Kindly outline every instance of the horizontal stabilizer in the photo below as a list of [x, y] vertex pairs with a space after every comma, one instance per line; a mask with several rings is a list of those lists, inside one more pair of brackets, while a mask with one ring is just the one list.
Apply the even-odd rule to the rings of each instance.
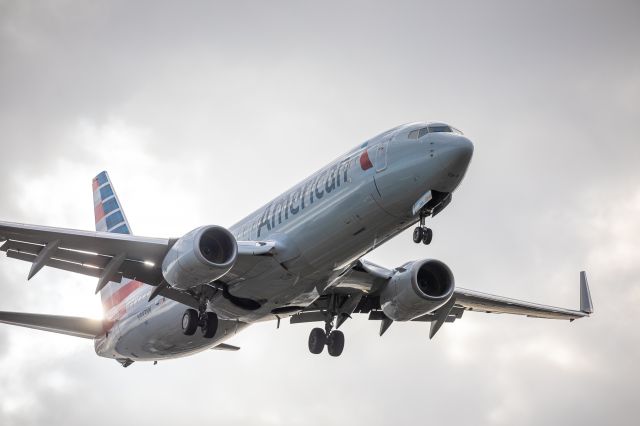
[[210, 349], [215, 350], [233, 351], [237, 351], [240, 350], [240, 347], [235, 346], [223, 343], [222, 343]]
[[67, 335], [91, 339], [104, 333], [103, 321], [97, 319], [63, 316], [26, 313], [6, 312], [0, 312], [0, 322], [3, 323]]

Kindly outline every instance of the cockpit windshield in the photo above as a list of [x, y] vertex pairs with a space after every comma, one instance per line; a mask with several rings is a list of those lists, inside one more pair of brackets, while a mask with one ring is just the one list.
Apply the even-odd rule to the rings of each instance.
[[446, 125], [430, 125], [432, 126], [428, 126], [428, 129], [429, 133], [436, 133], [440, 132], [445, 133], [452, 133], [451, 127]]
[[439, 123], [437, 124], [430, 124], [425, 127], [411, 131], [408, 135], [408, 139], [418, 139], [424, 136], [429, 133], [452, 133], [462, 135], [464, 134], [461, 131], [451, 126], [444, 124]]

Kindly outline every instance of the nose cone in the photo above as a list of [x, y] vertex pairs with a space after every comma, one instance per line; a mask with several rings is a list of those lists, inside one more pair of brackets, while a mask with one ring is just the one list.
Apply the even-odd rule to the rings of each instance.
[[463, 136], [459, 135], [447, 135], [447, 138], [440, 143], [436, 153], [436, 158], [441, 170], [438, 179], [431, 188], [442, 192], [451, 192], [456, 189], [463, 179], [473, 154], [474, 147], [470, 140]]
[[449, 176], [453, 175], [461, 177], [464, 175], [473, 155], [474, 148], [472, 142], [464, 136], [456, 135], [455, 137], [449, 138], [449, 140], [441, 146], [437, 153], [437, 157], [441, 167]]

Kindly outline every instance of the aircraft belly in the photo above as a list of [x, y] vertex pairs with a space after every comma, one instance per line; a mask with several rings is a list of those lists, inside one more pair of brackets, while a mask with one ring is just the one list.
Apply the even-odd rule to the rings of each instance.
[[191, 336], [187, 336], [182, 333], [181, 320], [186, 307], [178, 303], [167, 301], [164, 306], [152, 310], [149, 314], [141, 315], [144, 310], [123, 320], [119, 326], [118, 334], [115, 338], [111, 347], [104, 345], [98, 355], [113, 358], [128, 358], [135, 361], [146, 361], [167, 359], [191, 355], [209, 348], [233, 336], [247, 325], [236, 320], [231, 321], [219, 320], [218, 331], [212, 339], [205, 339], [199, 332]]

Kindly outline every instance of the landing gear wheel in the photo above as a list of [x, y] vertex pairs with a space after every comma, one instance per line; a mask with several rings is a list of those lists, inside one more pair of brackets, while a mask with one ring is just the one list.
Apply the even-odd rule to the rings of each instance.
[[432, 229], [428, 228], [425, 228], [423, 232], [423, 241], [422, 239], [423, 244], [428, 245], [431, 243], [433, 237], [433, 233]]
[[205, 338], [211, 338], [215, 336], [218, 326], [218, 318], [216, 314], [212, 312], [206, 312], [202, 314], [200, 319], [200, 323], [202, 335]]
[[184, 313], [182, 319], [182, 324], [183, 334], [190, 336], [196, 333], [199, 322], [198, 313], [195, 309], [187, 309]]
[[329, 355], [336, 357], [340, 356], [343, 351], [344, 347], [345, 340], [344, 335], [341, 331], [337, 330], [333, 330], [329, 335], [327, 341], [327, 346]]
[[423, 240], [424, 236], [424, 229], [421, 227], [416, 227], [413, 232], [413, 241], [418, 244]]
[[319, 354], [322, 352], [327, 341], [325, 330], [318, 328], [314, 328], [311, 332], [309, 336], [308, 345], [310, 352], [314, 354]]

